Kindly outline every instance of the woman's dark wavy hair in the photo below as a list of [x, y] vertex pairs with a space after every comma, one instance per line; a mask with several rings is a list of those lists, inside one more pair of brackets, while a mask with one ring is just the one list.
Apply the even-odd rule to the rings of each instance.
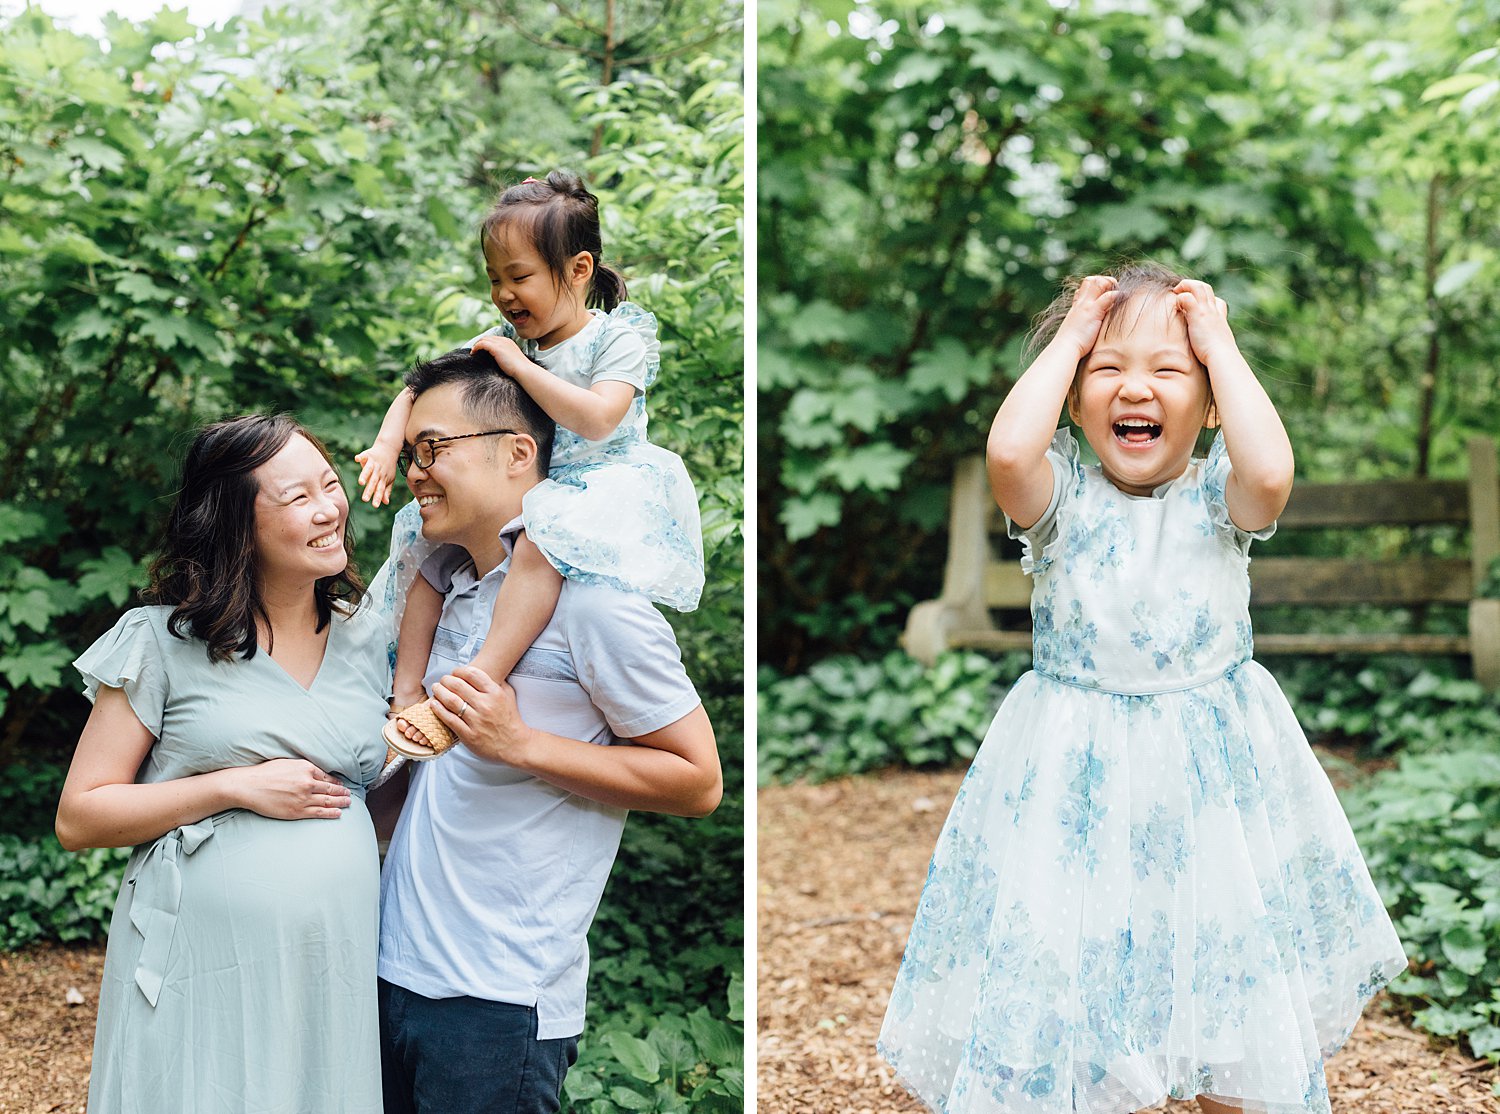
[[[255, 501], [259, 486], [252, 472], [275, 456], [295, 436], [304, 437], [332, 465], [331, 457], [320, 441], [288, 415], [248, 415], [221, 421], [201, 430], [190, 447], [183, 463], [181, 485], [167, 523], [162, 548], [150, 567], [150, 585], [142, 594], [148, 602], [175, 606], [167, 627], [178, 638], [194, 637], [205, 643], [210, 661], [227, 661], [238, 651], [247, 660], [257, 652], [257, 619], [268, 621], [260, 591], [260, 575], [255, 550]], [[349, 562], [341, 573], [314, 582], [319, 632], [329, 623], [334, 609], [346, 615], [356, 608], [365, 591], [353, 558], [353, 531], [344, 522], [344, 547]]]
[[594, 270], [584, 304], [610, 311], [627, 298], [626, 284], [620, 273], [602, 263], [602, 245], [597, 197], [586, 189], [580, 177], [567, 170], [553, 170], [544, 181], [528, 179], [503, 191], [480, 226], [481, 253], [501, 229], [514, 225], [521, 227], [559, 285], [566, 285], [569, 261], [583, 251], [592, 255]]

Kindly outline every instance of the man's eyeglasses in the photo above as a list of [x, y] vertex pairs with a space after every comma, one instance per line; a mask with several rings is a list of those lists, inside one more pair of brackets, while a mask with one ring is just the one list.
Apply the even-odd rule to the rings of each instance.
[[475, 433], [423, 439], [408, 447], [402, 449], [398, 457], [397, 468], [400, 474], [405, 476], [413, 464], [425, 471], [432, 467], [436, 458], [438, 445], [460, 439], [518, 433], [511, 429], [498, 429]]

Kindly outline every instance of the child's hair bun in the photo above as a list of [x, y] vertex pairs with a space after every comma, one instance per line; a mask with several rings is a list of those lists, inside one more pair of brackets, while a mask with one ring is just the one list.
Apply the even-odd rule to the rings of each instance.
[[597, 198], [585, 186], [582, 180], [577, 174], [565, 169], [557, 169], [548, 173], [546, 182], [554, 191], [587, 203], [597, 208]]

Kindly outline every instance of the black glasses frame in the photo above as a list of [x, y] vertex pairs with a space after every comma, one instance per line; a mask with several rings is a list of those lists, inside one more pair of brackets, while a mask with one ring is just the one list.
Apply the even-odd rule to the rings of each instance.
[[422, 439], [412, 445], [403, 447], [398, 456], [397, 465], [398, 472], [403, 476], [407, 475], [410, 467], [414, 464], [424, 471], [431, 468], [436, 458], [436, 447], [441, 444], [462, 439], [498, 435], [515, 434], [519, 432], [512, 429], [497, 429], [474, 433]]

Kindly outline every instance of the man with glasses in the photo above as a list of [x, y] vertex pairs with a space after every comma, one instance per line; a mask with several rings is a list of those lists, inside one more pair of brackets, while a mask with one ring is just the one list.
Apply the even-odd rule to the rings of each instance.
[[385, 1114], [458, 1114], [499, 1111], [533, 1114], [560, 1110], [562, 1083], [583, 1028], [588, 930], [610, 871], [629, 808], [701, 817], [717, 807], [722, 783], [712, 727], [683, 668], [671, 628], [645, 596], [566, 580], [552, 619], [504, 683], [466, 664], [487, 634], [510, 546], [521, 527], [522, 497], [546, 476], [554, 423], [486, 354], [458, 351], [414, 368], [405, 381], [415, 397], [401, 463], [421, 510], [423, 535], [443, 545], [420, 573], [443, 597], [443, 608], [425, 677], [440, 717], [463, 745], [414, 769], [383, 870], [379, 993]]

